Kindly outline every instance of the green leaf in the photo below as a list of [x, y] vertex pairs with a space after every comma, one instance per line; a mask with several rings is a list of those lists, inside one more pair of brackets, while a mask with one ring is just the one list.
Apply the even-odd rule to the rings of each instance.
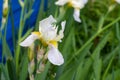
[[17, 80], [16, 70], [15, 69], [15, 65], [13, 61], [14, 60], [9, 58], [7, 61], [8, 75], [9, 73], [10, 80]]
[[30, 17], [33, 12], [33, 10], [30, 10], [29, 12], [25, 14], [25, 18], [24, 16], [25, 21]]
[[103, 62], [104, 64], [108, 64], [108, 63], [112, 57], [118, 54], [117, 52], [118, 52], [120, 48], [120, 44], [116, 46], [112, 51], [112, 52], [109, 53], [105, 58]]
[[98, 59], [100, 56], [100, 54], [99, 54], [101, 50], [102, 48], [103, 50], [103, 48], [107, 42], [109, 38], [110, 32], [110, 31], [106, 33], [101, 40], [93, 52], [92, 57], [94, 60]]
[[38, 14], [35, 26], [35, 30], [38, 30], [39, 28], [39, 22], [43, 17], [43, 12], [44, 14], [43, 10], [44, 4], [44, 0], [41, 0], [40, 2], [41, 4], [40, 5]]
[[[89, 46], [86, 47], [84, 50], [81, 52], [81, 54], [80, 54], [78, 59], [76, 58], [75, 63], [74, 63], [72, 61], [68, 63], [71, 63], [71, 65], [66, 65], [64, 67], [66, 67], [65, 72], [62, 73], [62, 75], [59, 75], [61, 80], [64, 78], [66, 79], [65, 77], [68, 77], [69, 76], [69, 78], [71, 78], [70, 80], [72, 80], [73, 78], [76, 77], [75, 79], [79, 80], [79, 78], [81, 78], [79, 74], [81, 74], [82, 76], [84, 76], [84, 74], [86, 74], [90, 65], [89, 64], [88, 62], [86, 67], [84, 67], [85, 68], [85, 70], [83, 70], [83, 68], [81, 70], [79, 66], [81, 66], [81, 64], [85, 57], [88, 53], [92, 45], [91, 43]], [[67, 71], [70, 70], [71, 72]], [[76, 76], [75, 76], [75, 73], [76, 73]], [[61, 77], [64, 77], [61, 79]], [[89, 60], [89, 61], [91, 61]], [[78, 66], [78, 65], [80, 65]], [[72, 70], [74, 70], [72, 71]], [[76, 72], [76, 71], [78, 71]], [[84, 71], [84, 73], [83, 72]], [[69, 74], [69, 73], [71, 73]], [[67, 63], [66, 63], [67, 64]], [[89, 66], [88, 66], [89, 65]], [[71, 69], [72, 69], [72, 70]], [[82, 71], [83, 70], [83, 71]], [[83, 74], [83, 75], [82, 74]], [[84, 77], [83, 78], [84, 78]], [[81, 79], [80, 80], [81, 80]]]
[[33, 28], [32, 28], [28, 30], [25, 34], [18, 42], [19, 43], [22, 41], [32, 32]]
[[120, 41], [120, 32], [119, 23], [116, 23], [116, 29], [115, 27], [116, 31], [114, 32], [116, 32], [116, 36], [119, 41]]
[[90, 59], [82, 60], [82, 61], [79, 65], [79, 66], [76, 72], [76, 76], [75, 80], [84, 80], [88, 79], [88, 75], [90, 70], [90, 68], [92, 64], [92, 60], [89, 58]]
[[26, 80], [28, 72], [28, 59], [27, 54], [24, 54], [23, 58], [22, 59], [21, 66], [20, 75], [20, 79], [18, 80]]
[[[119, 80], [120, 78], [120, 69], [116, 69], [118, 70], [114, 71], [114, 73], [112, 73], [108, 74], [108, 75], [105, 80]], [[114, 74], [114, 78], [113, 76]]]
[[6, 66], [1, 63], [0, 63], [1, 75], [1, 80], [10, 80]]
[[5, 38], [3, 39], [2, 40], [2, 62], [4, 58], [6, 59], [10, 58], [14, 58], [12, 56], [12, 54], [8, 45]]
[[92, 57], [92, 58], [94, 61], [93, 67], [94, 71], [95, 77], [96, 80], [100, 80], [101, 74], [102, 60], [100, 58], [100, 53], [103, 48], [107, 42], [109, 38], [110, 32], [110, 31], [106, 33], [101, 40], [93, 52]]
[[98, 27], [98, 31], [102, 29], [104, 22], [104, 16], [101, 16], [100, 20], [99, 21]]
[[75, 69], [71, 68], [72, 69], [69, 69], [62, 75], [61, 76], [58, 80], [67, 80], [65, 79], [69, 80], [73, 80], [75, 73]]
[[96, 80], [101, 80], [101, 74], [102, 64], [102, 60], [98, 58], [97, 61], [96, 59], [93, 65], [93, 66], [95, 77]]

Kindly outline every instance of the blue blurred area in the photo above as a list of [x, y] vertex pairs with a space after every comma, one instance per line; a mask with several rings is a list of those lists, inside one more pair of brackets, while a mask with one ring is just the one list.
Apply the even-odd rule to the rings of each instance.
[[[14, 24], [15, 28], [14, 26], [15, 30], [15, 34], [17, 34], [19, 28], [20, 16], [21, 12], [21, 8], [18, 2], [18, 0], [11, 0], [12, 9], [14, 20]], [[26, 22], [25, 27], [28, 28], [29, 28], [35, 25], [36, 20], [38, 12], [39, 12], [39, 9], [41, 0], [34, 0], [34, 3], [32, 7], [33, 8], [33, 12], [31, 16]], [[13, 54], [14, 46], [13, 48], [12, 34], [12, 28], [10, 16], [9, 14], [7, 28], [7, 32], [6, 39], [10, 49]], [[3, 0], [0, 0], [0, 24], [1, 26], [2, 14], [2, 8]], [[2, 52], [2, 42], [0, 39], [0, 60], [1, 62]], [[44, 9], [45, 11], [47, 8], [47, 0], [45, 0]]]

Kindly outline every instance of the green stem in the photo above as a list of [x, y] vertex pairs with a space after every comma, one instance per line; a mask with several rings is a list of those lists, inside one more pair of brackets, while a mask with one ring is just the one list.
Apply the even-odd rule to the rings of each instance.
[[[57, 23], [59, 23], [64, 17], [68, 8], [69, 7], [63, 8], [65, 7], [61, 7], [62, 11], [61, 11], [59, 15], [58, 13]], [[57, 11], [56, 14], [57, 16]], [[55, 15], [55, 17], [56, 17], [56, 16]]]
[[106, 26], [104, 27], [103, 28], [101, 31], [102, 32], [106, 30], [107, 29], [120, 20], [120, 17], [118, 17], [118, 18]]
[[[8, 19], [10, 8], [9, 4], [8, 7], [8, 11], [7, 15], [5, 19], [6, 19], [5, 23], [3, 23], [1, 24], [0, 35], [0, 39], [2, 43], [3, 47], [2, 45], [2, 63], [5, 56], [5, 52], [4, 54], [5, 49], [4, 51], [4, 46], [7, 46], [3, 44], [7, 44], [6, 43], [6, 35], [7, 31], [6, 33], [7, 27]], [[2, 34], [2, 29], [4, 32], [4, 34]], [[3, 18], [3, 17], [2, 16], [2, 18]], [[5, 40], [5, 43], [4, 42]]]
[[[24, 23], [23, 19], [24, 21], [23, 17], [24, 11], [24, 7], [22, 7], [21, 17], [20, 18], [20, 22], [18, 34], [18, 41], [19, 41], [22, 35], [22, 32]], [[16, 63], [16, 70], [18, 74], [18, 71], [19, 67], [18, 69], [19, 65], [18, 67], [19, 62], [19, 58], [20, 50], [20, 46], [18, 44], [15, 56], [17, 57], [15, 57], [16, 61], [15, 59]]]
[[14, 20], [13, 16], [12, 7], [10, 7], [10, 16], [12, 27], [12, 32], [13, 42], [13, 46], [15, 49], [15, 42], [16, 44], [15, 40], [16, 42], [15, 35], [15, 30], [14, 26], [15, 28], [14, 24]]

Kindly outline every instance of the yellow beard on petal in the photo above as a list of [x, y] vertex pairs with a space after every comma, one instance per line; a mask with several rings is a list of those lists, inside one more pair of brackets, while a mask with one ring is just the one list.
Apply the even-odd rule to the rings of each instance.
[[75, 7], [75, 6], [71, 0], [68, 2], [68, 7], [72, 7], [76, 9], [80, 9], [80, 7]]
[[53, 45], [54, 47], [58, 48], [58, 44], [57, 41], [51, 40], [53, 41], [49, 41], [49, 43]]
[[34, 34], [38, 36], [42, 35], [41, 34], [40, 32], [32, 32], [32, 34]]
[[69, 2], [68, 3], [68, 7], [72, 7], [73, 5], [71, 1]]
[[43, 39], [40, 32], [32, 32], [32, 34], [34, 34], [38, 36], [41, 36], [40, 39], [40, 40], [43, 45], [44, 46], [48, 46], [48, 44], [52, 44], [53, 46], [57, 48], [58, 46], [58, 45], [57, 41], [53, 40], [47, 42]]

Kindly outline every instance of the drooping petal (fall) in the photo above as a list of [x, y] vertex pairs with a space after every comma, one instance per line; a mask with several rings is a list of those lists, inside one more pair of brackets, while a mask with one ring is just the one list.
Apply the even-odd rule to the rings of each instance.
[[66, 3], [70, 4], [70, 6], [74, 8], [74, 12], [73, 16], [75, 21], [80, 22], [81, 22], [80, 17], [79, 19], [80, 15], [80, 9], [82, 9], [88, 1], [89, 0], [58, 0], [55, 4], [60, 6], [64, 6]]
[[60, 66], [61, 65], [64, 63], [64, 59], [62, 55], [59, 50], [52, 45], [49, 45], [50, 48], [48, 52], [48, 59], [52, 64]]
[[33, 33], [27, 37], [24, 41], [20, 43], [20, 46], [27, 47], [31, 46], [32, 44], [32, 42], [33, 44], [35, 40], [41, 38], [36, 34]]
[[80, 22], [81, 22], [81, 19], [79, 18], [80, 16], [80, 10], [78, 9], [74, 9], [74, 11], [73, 16], [75, 21]]

